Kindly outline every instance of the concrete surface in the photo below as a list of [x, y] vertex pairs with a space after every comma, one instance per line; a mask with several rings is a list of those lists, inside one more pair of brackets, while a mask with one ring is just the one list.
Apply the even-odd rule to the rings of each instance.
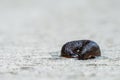
[[[0, 80], [120, 80], [120, 36], [119, 38], [120, 32], [120, 0], [0, 0]], [[59, 57], [61, 48], [63, 44], [69, 41], [76, 40], [80, 40], [83, 39], [88, 39], [96, 41], [100, 45], [102, 52], [102, 56], [98, 58], [91, 60], [81, 61], [83, 60], [68, 59]]]

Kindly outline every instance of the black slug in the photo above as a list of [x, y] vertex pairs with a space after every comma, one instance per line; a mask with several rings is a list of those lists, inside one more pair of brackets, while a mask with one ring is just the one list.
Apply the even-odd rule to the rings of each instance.
[[83, 60], [90, 59], [94, 58], [98, 56], [101, 56], [101, 53], [100, 48], [96, 42], [89, 40], [77, 40], [79, 41], [75, 41], [67, 42], [67, 43], [63, 45], [61, 52], [61, 56], [63, 57], [70, 58], [76, 58], [80, 60]]

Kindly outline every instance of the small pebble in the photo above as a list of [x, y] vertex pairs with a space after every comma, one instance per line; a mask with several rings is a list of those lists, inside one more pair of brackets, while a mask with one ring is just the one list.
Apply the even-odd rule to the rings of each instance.
[[92, 59], [96, 57], [101, 56], [101, 53], [100, 48], [96, 42], [89, 40], [77, 40], [79, 41], [75, 41], [67, 42], [67, 43], [63, 45], [61, 52], [61, 56], [63, 57], [70, 58], [76, 58], [80, 60], [83, 60]]

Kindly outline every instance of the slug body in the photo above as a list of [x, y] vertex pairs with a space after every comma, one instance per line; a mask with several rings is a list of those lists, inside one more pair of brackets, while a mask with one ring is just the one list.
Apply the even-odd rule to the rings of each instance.
[[100, 47], [97, 45], [98, 44], [93, 41], [89, 40], [79, 40], [77, 41], [73, 41], [69, 42], [64, 45], [63, 46], [61, 51], [61, 55], [62, 57], [71, 58], [76, 58], [80, 60], [84, 60], [94, 58], [98, 56], [102, 56], [101, 55]]

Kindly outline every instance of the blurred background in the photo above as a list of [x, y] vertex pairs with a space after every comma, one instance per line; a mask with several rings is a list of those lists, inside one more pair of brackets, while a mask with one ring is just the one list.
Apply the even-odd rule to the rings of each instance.
[[[48, 80], [59, 79], [60, 75], [63, 80], [67, 79], [71, 80], [78, 79], [90, 79], [94, 80], [98, 79], [99, 80], [105, 76], [110, 80], [114, 79], [119, 80], [120, 68], [120, 36], [119, 38], [120, 30], [120, 15], [119, 17], [120, 11], [120, 0], [0, 0], [0, 78], [3, 80], [17, 80], [21, 79], [24, 80], [28, 79], [31, 80], [38, 79]], [[82, 39], [88, 39], [92, 40], [96, 42], [100, 45], [102, 52], [102, 58], [95, 60], [91, 61], [80, 61], [61, 59], [53, 60], [59, 57], [61, 48], [63, 44], [69, 41], [76, 40], [80, 40]], [[113, 73], [110, 72], [113, 70]], [[88, 67], [86, 66], [91, 65]]]

